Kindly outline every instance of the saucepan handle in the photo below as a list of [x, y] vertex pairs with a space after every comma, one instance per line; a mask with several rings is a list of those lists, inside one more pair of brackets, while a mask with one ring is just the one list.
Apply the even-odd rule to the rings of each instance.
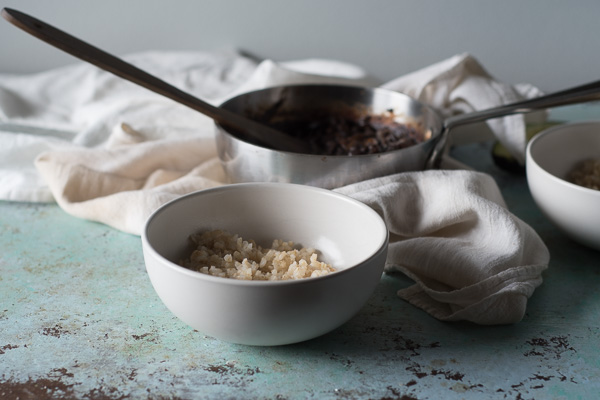
[[461, 125], [478, 122], [509, 115], [527, 113], [533, 111], [574, 104], [600, 100], [600, 81], [595, 81], [590, 83], [557, 92], [527, 100], [504, 105], [497, 107], [466, 114], [457, 115], [449, 118], [444, 121], [441, 135], [439, 140], [431, 154], [428, 160], [427, 168], [438, 168], [440, 164], [442, 155], [446, 147], [449, 131]]

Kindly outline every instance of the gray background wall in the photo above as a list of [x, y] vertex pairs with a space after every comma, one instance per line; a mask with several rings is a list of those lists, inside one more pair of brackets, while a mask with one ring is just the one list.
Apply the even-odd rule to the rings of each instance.
[[[379, 0], [369, 1], [347, 0], [197, 0], [107, 0], [99, 1], [63, 0], [51, 1], [13, 0], [0, 2], [1, 7], [12, 7], [31, 14], [111, 52], [123, 54], [145, 50], [207, 50], [223, 48], [243, 49], [260, 57], [282, 60], [316, 57], [337, 59], [358, 64], [380, 80], [385, 81], [456, 54], [466, 52], [473, 54], [497, 78], [508, 83], [529, 82], [548, 92], [600, 79], [600, 0], [561, 1], [555, 0]], [[73, 58], [33, 38], [0, 19], [0, 73], [29, 73], [76, 62]]]

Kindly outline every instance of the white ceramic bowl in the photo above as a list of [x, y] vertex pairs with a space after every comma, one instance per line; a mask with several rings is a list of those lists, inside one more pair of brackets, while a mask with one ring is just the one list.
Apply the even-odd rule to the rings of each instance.
[[[163, 206], [151, 215], [142, 234], [142, 243], [147, 272], [157, 293], [168, 309], [187, 324], [203, 333], [229, 342], [252, 345], [280, 345], [304, 341], [324, 334], [340, 326], [356, 314], [364, 305], [380, 281], [387, 253], [388, 231], [382, 218], [371, 208], [353, 199], [328, 190], [294, 184], [272, 183], [249, 183], [232, 185], [196, 192], [179, 198]], [[340, 270], [322, 277], [288, 281], [245, 281], [211, 276], [180, 267], [178, 261], [190, 255], [189, 236], [194, 232], [220, 228], [248, 239], [255, 239], [259, 245], [270, 246], [273, 239], [289, 240], [306, 247], [313, 247], [321, 251], [323, 260]]]
[[526, 161], [527, 179], [531, 193], [536, 203], [547, 218], [574, 240], [600, 251], [600, 191], [576, 185], [566, 180], [569, 172], [578, 162], [591, 158], [600, 159], [600, 122], [583, 122], [561, 125], [550, 128], [537, 135], [528, 143]]

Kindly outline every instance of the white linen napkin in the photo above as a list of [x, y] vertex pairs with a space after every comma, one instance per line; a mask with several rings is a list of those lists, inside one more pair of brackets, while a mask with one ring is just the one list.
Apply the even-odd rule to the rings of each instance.
[[400, 271], [415, 281], [415, 285], [398, 291], [399, 296], [441, 320], [450, 321], [466, 320], [486, 325], [516, 323], [525, 315], [527, 300], [542, 282], [542, 271], [547, 268], [549, 257], [547, 248], [533, 229], [508, 211], [496, 183], [489, 175], [473, 171], [432, 170], [423, 172], [407, 173], [361, 182], [338, 189], [342, 193], [368, 204], [384, 218], [390, 232], [390, 242], [386, 271]]
[[[47, 201], [53, 199], [67, 212], [78, 217], [104, 223], [125, 232], [139, 234], [149, 214], [162, 204], [183, 194], [224, 184], [225, 176], [216, 156], [212, 121], [202, 115], [88, 65], [78, 65], [29, 77], [0, 76], [0, 142], [9, 144], [9, 152], [0, 149], [0, 198], [25, 201]], [[491, 177], [470, 171], [428, 171], [421, 173], [402, 174], [359, 183], [339, 190], [367, 203], [382, 213], [394, 236], [388, 261], [388, 270], [399, 269], [416, 281], [415, 286], [401, 291], [400, 295], [437, 318], [447, 320], [467, 320], [483, 324], [516, 322], [523, 317], [527, 299], [541, 280], [541, 272], [548, 264], [548, 251], [535, 233], [506, 209]], [[266, 61], [259, 64], [234, 53], [145, 53], [128, 57], [133, 62], [168, 81], [215, 104], [239, 92], [284, 83], [315, 83], [332, 82], [365, 85], [373, 80], [357, 66], [323, 60], [303, 60], [285, 63]], [[472, 66], [478, 63], [467, 54], [416, 73], [414, 79], [392, 81], [387, 86], [411, 92], [445, 110], [470, 104], [475, 109], [483, 97], [487, 105], [498, 105], [514, 99], [496, 89], [502, 85], [491, 78], [479, 79], [482, 73]], [[513, 130], [513, 124], [494, 126], [498, 135], [518, 144], [524, 136], [524, 130]], [[491, 230], [504, 239], [490, 244], [482, 234]], [[422, 88], [421, 92], [412, 92], [411, 84]], [[457, 68], [463, 64], [471, 68]]]
[[[128, 141], [176, 140], [186, 137], [213, 137], [212, 120], [199, 113], [86, 63], [77, 63], [69, 66], [30, 75], [0, 75], [0, 200], [52, 202], [56, 196], [50, 191], [48, 183], [40, 175], [34, 165], [35, 158], [46, 151], [101, 149], [121, 145]], [[212, 52], [147, 52], [123, 57], [128, 61], [178, 87], [210, 102], [217, 103], [250, 79], [258, 64], [251, 59], [229, 51]], [[121, 123], [127, 123], [143, 132], [143, 137], [121, 137]]]

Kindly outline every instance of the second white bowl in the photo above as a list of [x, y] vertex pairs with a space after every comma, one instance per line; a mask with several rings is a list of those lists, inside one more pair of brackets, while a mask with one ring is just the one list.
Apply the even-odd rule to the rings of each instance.
[[595, 249], [600, 250], [600, 191], [577, 185], [568, 181], [567, 176], [577, 163], [587, 159], [600, 159], [600, 122], [582, 122], [562, 125], [550, 128], [536, 135], [529, 143], [527, 149], [526, 167], [528, 184], [532, 195], [536, 203], [547, 218], [574, 240]]

